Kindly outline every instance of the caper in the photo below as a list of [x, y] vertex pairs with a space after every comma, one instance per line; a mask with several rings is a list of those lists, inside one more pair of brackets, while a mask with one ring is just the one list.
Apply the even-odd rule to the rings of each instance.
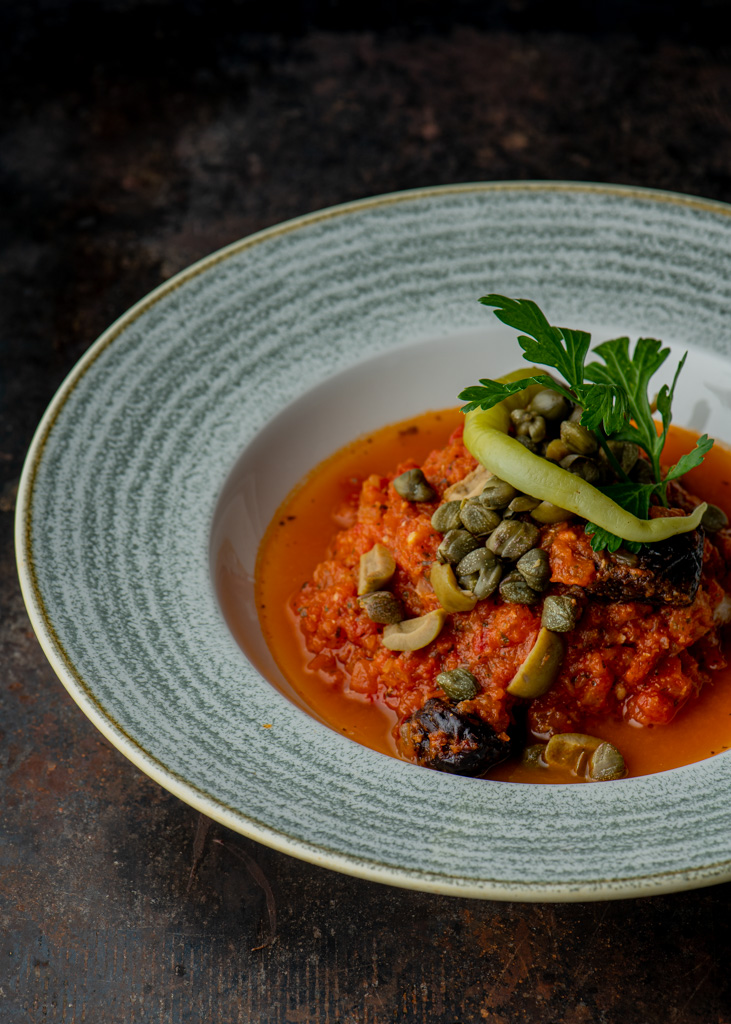
[[572, 452], [582, 455], [589, 455], [595, 453], [598, 449], [598, 443], [594, 434], [580, 423], [565, 419], [560, 425], [560, 438]]
[[462, 668], [452, 670], [440, 673], [436, 676], [436, 681], [447, 697], [454, 701], [472, 700], [479, 693], [479, 685], [477, 679], [469, 670]]
[[441, 533], [446, 533], [452, 530], [457, 529], [461, 526], [460, 513], [461, 502], [457, 500], [445, 502], [436, 509], [431, 518], [431, 524], [434, 529]]
[[525, 580], [534, 590], [543, 591], [549, 583], [551, 575], [551, 569], [548, 554], [540, 548], [533, 548], [519, 558], [516, 564], [516, 568], [521, 574]]
[[560, 438], [555, 438], [549, 442], [544, 453], [546, 459], [553, 462], [560, 463], [564, 458], [570, 454], [570, 450], [568, 448]]
[[543, 756], [545, 748], [545, 744], [538, 743], [532, 744], [524, 748], [521, 755], [521, 764], [526, 767], [533, 768], [538, 768], [545, 767]]
[[511, 501], [508, 507], [509, 511], [517, 513], [529, 512], [536, 508], [541, 503], [540, 500], [527, 495], [519, 495]]
[[534, 416], [528, 425], [527, 430], [532, 441], [537, 442], [543, 441], [546, 436], [546, 422], [543, 416]]
[[467, 575], [461, 575], [457, 576], [457, 582], [460, 589], [472, 593], [479, 579], [479, 572], [475, 572]]
[[564, 652], [564, 642], [560, 636], [542, 627], [531, 650], [524, 660], [507, 688], [507, 692], [515, 696], [531, 699], [541, 696], [549, 689], [557, 677], [562, 663]]
[[542, 524], [552, 524], [568, 520], [572, 517], [572, 513], [553, 504], [547, 501], [543, 501], [530, 513], [531, 517]]
[[493, 476], [486, 484], [479, 496], [480, 502], [490, 509], [501, 509], [507, 507], [516, 495], [516, 490], [512, 485], [497, 477]]
[[472, 589], [474, 595], [478, 600], [482, 600], [489, 596], [496, 590], [501, 579], [503, 570], [501, 564], [495, 563], [495, 564], [480, 571], [478, 577], [477, 581]]
[[532, 440], [530, 436], [524, 435], [516, 435], [515, 441], [516, 440], [527, 449], [534, 454], [540, 454], [540, 444], [537, 442]]
[[536, 604], [540, 599], [540, 593], [529, 586], [523, 576], [517, 571], [513, 571], [503, 578], [499, 586], [499, 592], [501, 597], [506, 601], [512, 603], [530, 605]]
[[[633, 468], [639, 456], [639, 446], [632, 442], [619, 442], [611, 440], [607, 442], [607, 446], [622, 470], [625, 474], [629, 474]], [[600, 458], [611, 466], [611, 465], [603, 449], [600, 453]]]
[[623, 778], [627, 773], [625, 761], [620, 751], [612, 744], [608, 742], [602, 742], [593, 752], [588, 760], [587, 775], [591, 781], [608, 781]]
[[546, 388], [537, 392], [528, 404], [527, 409], [534, 414], [538, 414], [547, 420], [552, 421], [564, 419], [569, 412], [569, 404], [566, 398], [553, 390]]
[[574, 405], [574, 406], [567, 419], [571, 422], [578, 422], [580, 421], [584, 411], [583, 408], [578, 405]]
[[495, 555], [485, 547], [481, 547], [469, 553], [459, 562], [456, 568], [457, 574], [466, 576], [477, 572], [478, 573], [484, 569], [489, 568], [495, 565], [496, 561]]
[[426, 479], [423, 472], [420, 468], [415, 468], [406, 471], [393, 480], [393, 485], [398, 494], [406, 500], [414, 502], [424, 502], [436, 500], [437, 495]]
[[396, 565], [393, 555], [384, 545], [377, 543], [372, 549], [361, 556], [359, 562], [359, 571], [358, 594], [361, 595], [380, 590], [389, 583], [396, 570]]
[[402, 603], [390, 591], [375, 591], [359, 597], [359, 603], [371, 620], [376, 623], [386, 625], [400, 622], [405, 618]]
[[545, 598], [542, 611], [541, 624], [552, 631], [557, 632], [568, 632], [574, 629], [578, 621], [580, 610], [576, 599], [568, 595], [552, 595]]
[[508, 560], [516, 560], [537, 544], [540, 534], [538, 528], [529, 523], [515, 520], [511, 521], [503, 521], [491, 535], [488, 540], [486, 546], [495, 554]]
[[447, 618], [447, 613], [441, 608], [412, 619], [385, 626], [381, 639], [384, 646], [391, 650], [398, 651], [411, 651], [420, 649], [426, 646], [434, 640], [441, 630]]
[[456, 565], [468, 554], [481, 546], [481, 542], [468, 531], [463, 529], [455, 529], [447, 532], [437, 550], [437, 557], [440, 562]]
[[729, 520], [725, 512], [717, 506], [709, 503], [708, 506], [701, 520], [701, 525], [710, 532], [715, 532], [728, 526]]
[[510, 411], [510, 419], [517, 429], [518, 429], [525, 423], [529, 422], [532, 418], [531, 413], [524, 408], [517, 408]]
[[599, 482], [601, 475], [599, 467], [595, 461], [581, 454], [576, 453], [571, 454], [561, 461], [560, 466], [572, 473], [593, 484]]
[[644, 483], [655, 483], [652, 467], [648, 459], [641, 456], [638, 458], [629, 474], [631, 480], [635, 482]]
[[469, 532], [476, 536], [485, 536], [492, 532], [499, 524], [501, 520], [500, 515], [495, 511], [486, 507], [476, 498], [465, 500], [460, 511], [461, 523]]

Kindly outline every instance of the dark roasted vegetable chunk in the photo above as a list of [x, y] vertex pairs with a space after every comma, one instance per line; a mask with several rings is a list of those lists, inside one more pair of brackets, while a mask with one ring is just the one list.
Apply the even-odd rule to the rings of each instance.
[[635, 560], [625, 559], [619, 552], [613, 556], [604, 551], [595, 554], [594, 560], [598, 577], [585, 589], [591, 594], [614, 601], [628, 602], [634, 601], [681, 606], [690, 605], [695, 598], [702, 570], [704, 541], [703, 529], [678, 535], [652, 545], [643, 545]]
[[510, 741], [500, 737], [489, 724], [475, 717], [463, 714], [439, 698], [433, 698], [401, 724], [400, 733], [402, 749], [413, 756], [419, 765], [454, 774], [477, 775], [508, 757], [513, 749]]

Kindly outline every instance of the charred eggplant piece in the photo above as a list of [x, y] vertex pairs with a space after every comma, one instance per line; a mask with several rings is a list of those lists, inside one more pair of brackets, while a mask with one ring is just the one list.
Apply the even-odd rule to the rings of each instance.
[[623, 558], [619, 552], [614, 557], [605, 551], [593, 555], [598, 577], [585, 589], [591, 594], [614, 601], [625, 602], [643, 602], [681, 607], [693, 604], [700, 581], [703, 560], [704, 534], [702, 528], [652, 545], [644, 545], [634, 560]]
[[506, 759], [512, 752], [513, 742], [501, 738], [490, 725], [476, 717], [462, 714], [440, 698], [432, 698], [401, 725], [400, 733], [403, 748], [414, 755], [417, 764], [436, 770], [461, 775], [477, 775]]

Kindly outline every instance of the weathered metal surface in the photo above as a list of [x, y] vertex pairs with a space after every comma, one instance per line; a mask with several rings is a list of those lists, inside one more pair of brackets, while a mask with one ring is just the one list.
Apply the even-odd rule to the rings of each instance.
[[523, 35], [457, 27], [448, 33], [308, 32], [296, 38], [247, 34], [239, 13], [235, 33], [190, 5], [127, 3], [100, 5], [95, 48], [75, 45], [84, 26], [81, 4], [56, 5], [47, 20], [18, 15], [0, 121], [3, 200], [0, 258], [0, 314], [2, 318], [0, 624], [0, 1021], [111, 1024], [257, 1021], [266, 1024], [384, 1024], [390, 1022], [593, 1024], [729, 1024], [730, 886], [624, 903], [561, 906], [481, 903], [384, 888], [303, 864], [212, 825], [147, 779], [105, 742], [70, 701], [50, 670], [28, 626], [14, 573], [11, 540], [14, 489], [33, 428], [64, 374], [95, 336], [133, 301], [192, 260], [247, 233], [290, 216], [351, 198], [429, 183], [510, 178], [590, 179], [666, 187], [731, 201], [731, 78], [724, 54], [685, 44], [677, 32], [673, 45], [544, 33]]

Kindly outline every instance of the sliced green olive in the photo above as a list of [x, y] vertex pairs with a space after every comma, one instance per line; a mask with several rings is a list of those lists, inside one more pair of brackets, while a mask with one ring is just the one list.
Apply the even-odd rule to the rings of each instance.
[[564, 653], [564, 645], [562, 636], [542, 627], [534, 645], [507, 688], [507, 692], [514, 696], [531, 699], [541, 696], [550, 688], [559, 673]]
[[441, 606], [447, 612], [453, 612], [472, 611], [478, 599], [469, 591], [461, 589], [458, 584], [452, 567], [448, 564], [435, 563], [431, 568], [430, 581]]
[[439, 673], [436, 678], [436, 682], [443, 691], [451, 700], [456, 701], [472, 700], [479, 693], [479, 685], [477, 679], [468, 669], [459, 668], [450, 671]]
[[580, 771], [584, 759], [591, 756], [603, 741], [596, 737], [580, 733], [560, 733], [551, 737], [545, 749], [544, 755], [547, 765], [555, 767], [564, 767], [576, 772]]
[[461, 502], [458, 500], [452, 500], [441, 505], [436, 509], [431, 518], [431, 525], [437, 531], [444, 534], [452, 530], [460, 528], [461, 524], [460, 514]]
[[554, 504], [548, 501], [543, 501], [530, 512], [531, 517], [543, 525], [548, 525], [566, 521], [572, 518], [573, 513]]
[[389, 591], [374, 591], [366, 594], [359, 598], [359, 603], [373, 622], [386, 625], [401, 622], [404, 618], [404, 611], [401, 602]]
[[397, 624], [387, 625], [384, 629], [382, 636], [382, 643], [389, 649], [395, 651], [413, 651], [423, 648], [436, 639], [446, 620], [448, 614], [442, 609], [437, 609], [418, 617], [405, 620]]
[[[524, 403], [513, 401], [520, 396], [512, 396], [487, 410], [479, 409], [470, 411], [465, 418], [464, 442], [469, 451], [488, 469], [500, 478], [507, 480], [519, 490], [574, 513], [625, 540], [652, 543], [696, 529], [706, 509], [705, 503], [698, 506], [692, 515], [641, 520], [624, 509], [592, 485], [550, 461], [528, 451], [514, 438], [508, 436], [509, 410]], [[509, 383], [523, 378], [532, 371], [520, 370], [501, 378], [501, 382]]]
[[620, 751], [612, 744], [608, 742], [602, 742], [589, 757], [587, 772], [589, 779], [593, 781], [608, 781], [623, 778], [627, 773], [625, 761]]
[[360, 557], [359, 566], [358, 595], [361, 596], [368, 593], [381, 590], [391, 581], [396, 569], [396, 565], [393, 555], [384, 545], [377, 543], [372, 549]]
[[438, 496], [426, 479], [422, 470], [417, 467], [406, 471], [393, 480], [393, 485], [399, 495], [406, 500], [413, 502], [426, 502], [435, 500]]

